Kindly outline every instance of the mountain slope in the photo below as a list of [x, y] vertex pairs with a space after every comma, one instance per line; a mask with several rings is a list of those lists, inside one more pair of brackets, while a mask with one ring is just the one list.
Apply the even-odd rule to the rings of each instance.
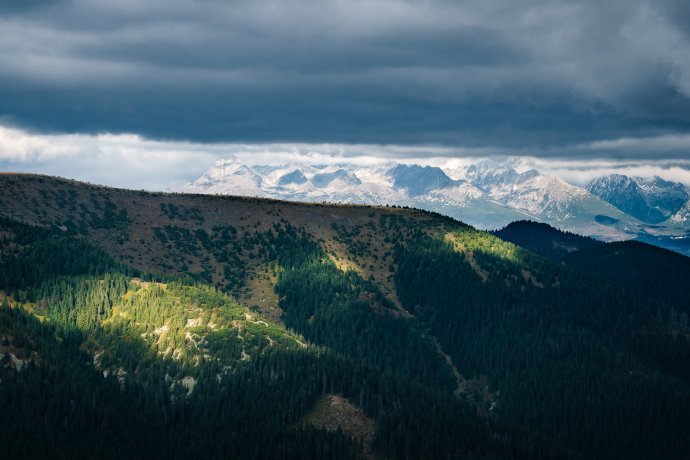
[[386, 171], [385, 175], [391, 180], [394, 188], [403, 190], [410, 196], [416, 196], [423, 195], [433, 190], [446, 188], [457, 184], [457, 182], [452, 180], [439, 168], [428, 166], [423, 167], [416, 165], [412, 165], [398, 164]]
[[[690, 413], [689, 328], [681, 322], [688, 305], [676, 298], [653, 299], [615, 280], [553, 261], [442, 215], [404, 208], [294, 203], [257, 198], [153, 193], [112, 189], [41, 176], [1, 175], [0, 182], [1, 287], [8, 296], [3, 312], [21, 313], [23, 320], [8, 314], [2, 346], [24, 360], [34, 356], [30, 335], [56, 337], [60, 353], [73, 354], [91, 377], [75, 390], [55, 383], [48, 399], [39, 398], [49, 369], [69, 370], [76, 365], [30, 358], [30, 372], [2, 365], [0, 387], [7, 384], [18, 397], [4, 399], [10, 417], [40, 424], [40, 414], [52, 410], [43, 453], [52, 440], [69, 440], [96, 456], [106, 429], [96, 431], [93, 442], [61, 433], [64, 420], [73, 409], [75, 431], [90, 417], [107, 418], [91, 400], [104, 383], [150, 405], [140, 407], [160, 420], [153, 424], [151, 446], [214, 458], [356, 458], [364, 453], [345, 430], [330, 432], [303, 425], [324, 396], [340, 395], [375, 424], [371, 453], [382, 458], [650, 458], [684, 458], [690, 446], [683, 424]], [[10, 457], [21, 451], [17, 439], [25, 442], [34, 432], [10, 426], [0, 443]], [[660, 258], [654, 269], [661, 273], [675, 262]], [[16, 344], [23, 323], [36, 330]], [[75, 391], [87, 401], [70, 410]], [[119, 419], [128, 415], [118, 404], [110, 414]], [[670, 311], [677, 321], [669, 328]]]
[[[513, 221], [526, 219], [546, 222], [563, 229], [607, 240], [617, 240], [633, 238], [645, 231], [644, 223], [625, 213], [583, 188], [569, 184], [558, 178], [544, 175], [535, 170], [519, 173], [510, 166], [489, 161], [483, 161], [460, 168], [444, 170], [438, 167], [391, 163], [386, 165], [360, 166], [351, 164], [325, 165], [291, 164], [276, 166], [245, 165], [235, 159], [219, 161], [198, 179], [183, 187], [180, 191], [196, 193], [217, 193], [246, 196], [261, 196], [298, 201], [401, 205], [439, 212], [484, 229], [501, 228]], [[646, 186], [650, 195], [661, 197], [659, 182], [650, 181]], [[664, 226], [676, 229], [676, 224], [670, 222]]]
[[218, 160], [215, 164], [213, 168], [209, 169], [206, 173], [189, 185], [190, 191], [197, 191], [207, 193], [227, 193], [230, 189], [236, 194], [247, 196], [264, 196], [263, 187], [263, 180], [261, 176], [248, 167], [232, 160]]
[[546, 257], [555, 261], [560, 261], [569, 254], [593, 246], [601, 245], [601, 243], [591, 238], [559, 230], [547, 224], [527, 221], [520, 221], [512, 223], [500, 230], [492, 233], [505, 241], [511, 242], [542, 256]]
[[[450, 371], [432, 349], [416, 362], [407, 352], [430, 342], [407, 321], [362, 308], [368, 301], [340, 299], [336, 307], [341, 310], [334, 332], [342, 321], [345, 327], [375, 321], [377, 345], [364, 350], [344, 348], [329, 335], [331, 347], [317, 346], [210, 287], [182, 278], [141, 273], [117, 262], [76, 235], [65, 235], [64, 230], [34, 227], [12, 220], [1, 221], [2, 239], [0, 329], [0, 395], [5, 416], [16, 422], [0, 433], [0, 453], [4, 457], [71, 458], [75, 455], [110, 457], [149, 455], [154, 458], [191, 458], [199, 455], [214, 458], [359, 458], [362, 454], [358, 441], [342, 434], [300, 423], [325, 392], [353, 401], [378, 424], [376, 451], [387, 456], [407, 439], [415, 442], [403, 452], [405, 457], [425, 457], [422, 453], [440, 449], [449, 457], [482, 451], [488, 456], [502, 456], [507, 452], [526, 451], [519, 436], [509, 433], [505, 441], [490, 442], [494, 432], [509, 429], [475, 416], [465, 402], [452, 397]], [[292, 265], [314, 264], [312, 247], [300, 236], [277, 232], [273, 243], [265, 242], [264, 250], [274, 251], [280, 262]], [[325, 278], [321, 272], [313, 277], [325, 291], [336, 288], [340, 294], [369, 295], [349, 288], [358, 279], [352, 272], [342, 279], [336, 272]], [[316, 320], [298, 321], [301, 304], [286, 310], [286, 322], [302, 327], [323, 324], [321, 312], [315, 311]], [[288, 279], [276, 283], [288, 299], [296, 293]], [[435, 431], [402, 428], [412, 422], [421, 422]], [[41, 441], [31, 442], [36, 424], [43, 426]], [[327, 322], [333, 310], [319, 305]], [[423, 407], [438, 407], [434, 414], [423, 412]], [[72, 448], [61, 450], [66, 441]]]
[[664, 303], [659, 308], [658, 314], [669, 318], [669, 326], [674, 327], [683, 321], [679, 312], [677, 317], [670, 311], [678, 305], [683, 305], [690, 296], [690, 285], [686, 282], [690, 277], [690, 258], [671, 251], [638, 241], [611, 242], [606, 243], [558, 230], [545, 224], [532, 222], [516, 222], [493, 234], [504, 240], [512, 242], [550, 259], [587, 272], [620, 285], [640, 295]]
[[[366, 167], [345, 164], [332, 166], [299, 164], [291, 164], [276, 166], [259, 165], [247, 166], [234, 159], [219, 161], [198, 179], [183, 187], [180, 191], [195, 193], [216, 193], [243, 196], [262, 196], [297, 201], [351, 203], [377, 205], [414, 205], [422, 209], [441, 212], [455, 218], [460, 218], [480, 227], [492, 228], [527, 216], [485, 196], [480, 190], [468, 183], [450, 179], [440, 168], [400, 164]], [[239, 178], [227, 171], [237, 171], [250, 175], [252, 179], [248, 184], [244, 176]]]
[[590, 192], [615, 206], [619, 209], [647, 223], [658, 224], [668, 219], [680, 210], [683, 205], [690, 199], [690, 194], [683, 184], [666, 181], [658, 177], [647, 179], [614, 174], [593, 180], [587, 188]]
[[548, 223], [561, 229], [606, 240], [624, 239], [640, 223], [582, 188], [567, 183], [559, 178], [543, 175], [534, 169], [521, 173], [508, 166], [485, 160], [463, 169], [454, 171], [455, 177], [463, 178], [477, 187], [493, 199], [512, 209], [518, 210], [536, 220]]

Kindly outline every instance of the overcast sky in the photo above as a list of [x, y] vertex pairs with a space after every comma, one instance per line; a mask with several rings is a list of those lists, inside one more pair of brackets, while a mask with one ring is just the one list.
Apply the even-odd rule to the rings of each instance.
[[[173, 185], [206, 168], [216, 157], [240, 151], [272, 153], [291, 152], [415, 159], [493, 155], [526, 156], [549, 170], [570, 164], [575, 170], [602, 165], [656, 168], [667, 176], [681, 174], [690, 159], [690, 2], [684, 0], [607, 0], [568, 2], [541, 0], [312, 1], [144, 0], [1, 0], [0, 5], [0, 170], [36, 170], [130, 186], [137, 174], [117, 176], [124, 166], [145, 178], [157, 160], [161, 173], [141, 186]], [[113, 161], [109, 179], [102, 171]]]

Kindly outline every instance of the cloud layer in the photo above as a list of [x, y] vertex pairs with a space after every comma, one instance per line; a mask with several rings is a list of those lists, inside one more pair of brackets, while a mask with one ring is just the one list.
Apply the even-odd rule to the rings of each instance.
[[[236, 158], [247, 164], [273, 164], [298, 163], [318, 164], [351, 163], [363, 165], [373, 165], [394, 161], [453, 168], [487, 158], [511, 165], [520, 171], [535, 168], [546, 174], [553, 175], [575, 184], [586, 185], [592, 178], [613, 173], [647, 177], [658, 176], [690, 185], [690, 159], [653, 160], [637, 159], [620, 160], [609, 157], [579, 159], [578, 152], [602, 148], [589, 144], [569, 146], [568, 156], [543, 158], [532, 155], [508, 155], [499, 148], [463, 148], [436, 146], [288, 143], [254, 144], [222, 143], [211, 144], [175, 141], [157, 141], [130, 134], [71, 135], [67, 134], [33, 134], [23, 130], [0, 125], [0, 171], [31, 172], [63, 176], [100, 184], [137, 189], [160, 190], [173, 190], [199, 176], [218, 159]], [[643, 139], [624, 139], [617, 141], [606, 141], [616, 148], [636, 148], [640, 145], [667, 145], [668, 137]], [[672, 138], [672, 143], [690, 147], [690, 137]]]
[[[5, 123], [45, 132], [80, 133], [136, 133], [149, 138], [210, 142], [276, 142], [463, 145], [472, 148], [529, 149], [534, 155], [552, 156], [568, 145], [592, 144], [592, 149], [578, 149], [578, 156], [608, 154], [619, 157], [630, 156], [627, 149], [595, 149], [595, 141], [690, 134], [690, 9], [683, 0], [546, 1], [448, 0], [405, 1], [363, 0], [226, 1], [216, 0], [11, 0], [0, 3], [0, 115]], [[688, 158], [688, 150], [659, 152], [651, 148], [632, 152], [635, 157]]]

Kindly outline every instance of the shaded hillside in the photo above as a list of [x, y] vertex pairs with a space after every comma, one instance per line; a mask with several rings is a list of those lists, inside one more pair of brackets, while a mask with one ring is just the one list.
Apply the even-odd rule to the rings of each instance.
[[564, 257], [573, 252], [577, 251], [600, 244], [598, 241], [591, 238], [556, 229], [547, 224], [528, 221], [518, 221], [512, 223], [500, 230], [493, 232], [493, 234], [505, 241], [508, 241], [525, 248], [540, 255], [556, 261], [560, 261]]
[[[130, 432], [134, 443], [123, 457], [152, 452], [152, 457], [271, 458], [356, 458], [363, 455], [381, 458], [685, 458], [690, 446], [684, 423], [690, 414], [690, 352], [687, 304], [679, 297], [652, 298], [613, 276], [559, 261], [601, 246], [568, 234], [564, 243], [536, 248], [562, 255], [552, 260], [448, 218], [412, 209], [291, 203], [260, 199], [125, 191], [38, 176], [1, 175], [0, 184], [0, 290], [4, 290], [0, 327], [4, 365], [0, 366], [0, 396], [12, 419], [27, 421], [0, 433], [4, 457], [18, 456], [33, 433], [28, 427], [43, 423], [46, 436], [35, 448], [35, 457], [66, 441], [86, 455], [103, 456], [124, 440], [104, 440], [110, 427]], [[126, 425], [125, 399], [133, 401], [151, 427], [149, 440], [144, 425]], [[662, 272], [677, 261], [659, 256], [653, 269]], [[628, 273], [643, 273], [632, 257]], [[64, 375], [71, 372], [85, 377], [75, 382]]]
[[152, 193], [113, 189], [65, 180], [31, 175], [0, 175], [0, 215], [27, 223], [54, 228], [94, 243], [122, 262], [141, 270], [192, 276], [235, 294], [245, 303], [256, 305], [273, 318], [278, 318], [277, 299], [273, 294], [273, 269], [265, 260], [260, 243], [261, 235], [272, 230], [276, 224], [288, 222], [295, 228], [301, 228], [317, 242], [339, 268], [353, 270], [366, 279], [373, 277], [386, 295], [393, 297], [392, 274], [388, 271], [394, 242], [399, 235], [410, 235], [416, 227], [428, 225], [429, 229], [436, 231], [432, 222], [437, 221], [459, 225], [450, 219], [441, 219], [429, 213], [420, 211], [348, 205], [329, 205], [283, 202], [274, 200], [237, 197]]
[[526, 222], [516, 222], [495, 233], [501, 239], [512, 242], [554, 261], [564, 263], [574, 268], [579, 269], [620, 285], [638, 294], [663, 303], [658, 314], [662, 318], [666, 318], [673, 327], [682, 322], [688, 323], [680, 311], [687, 311], [687, 301], [690, 297], [690, 258], [662, 248], [637, 241], [627, 241], [606, 243], [559, 230], [542, 223]]
[[[341, 300], [343, 329], [332, 324], [332, 331], [351, 331], [357, 320], [367, 322], [382, 318], [375, 348], [353, 349], [346, 344], [359, 342], [363, 335], [332, 341], [328, 347], [316, 345], [208, 285], [171, 275], [154, 275], [126, 267], [89, 243], [63, 235], [61, 230], [48, 230], [6, 220], [0, 222], [2, 241], [0, 328], [0, 399], [5, 417], [15, 421], [0, 432], [0, 456], [4, 458], [139, 458], [144, 455], [154, 458], [358, 458], [362, 455], [361, 440], [349, 436], [349, 419], [341, 431], [332, 431], [300, 422], [325, 394], [336, 394], [353, 402], [377, 424], [375, 451], [377, 455], [421, 458], [454, 457], [470, 454], [480, 457], [530, 457], [531, 453], [551, 451], [547, 442], [531, 442], [533, 435], [476, 415], [467, 402], [451, 395], [450, 371], [428, 341], [410, 325], [384, 322], [404, 320], [361, 310], [366, 301]], [[279, 241], [296, 242], [300, 239], [278, 231], [274, 243], [265, 242], [263, 247], [280, 255], [282, 262], [298, 264], [309, 259], [310, 250], [281, 250]], [[427, 346], [427, 355], [406, 356], [406, 350]], [[341, 283], [334, 287], [336, 296], [355, 291]], [[340, 283], [337, 274], [331, 274], [320, 282]], [[42, 276], [24, 278], [31, 269]], [[62, 248], [72, 246], [67, 259]], [[36, 427], [41, 426], [41, 436], [36, 441]], [[303, 328], [308, 324], [295, 320], [296, 325]]]

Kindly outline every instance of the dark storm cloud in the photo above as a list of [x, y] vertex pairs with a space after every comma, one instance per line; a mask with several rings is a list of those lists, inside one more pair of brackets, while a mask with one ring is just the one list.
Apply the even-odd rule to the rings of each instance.
[[[571, 147], [599, 140], [689, 133], [690, 127], [690, 9], [684, 1], [620, 1], [574, 2], [532, 1], [291, 1], [93, 0], [45, 1], [2, 2], [0, 14], [0, 117], [22, 127], [49, 132], [135, 132], [149, 137], [198, 141], [261, 142], [282, 141], [416, 144], [423, 143], [529, 149], [541, 155], [564, 153], [586, 155], [589, 150]], [[665, 152], [666, 157], [687, 157], [683, 148]], [[633, 150], [637, 156], [654, 156], [655, 152]], [[604, 154], [625, 155], [616, 149]]]

